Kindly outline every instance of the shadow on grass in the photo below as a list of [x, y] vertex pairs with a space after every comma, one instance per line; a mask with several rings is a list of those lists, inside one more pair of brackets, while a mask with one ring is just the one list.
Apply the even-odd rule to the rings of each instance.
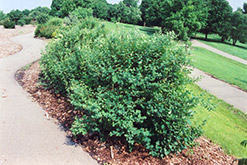
[[130, 29], [134, 27], [135, 28], [139, 29], [140, 31], [144, 32], [148, 35], [153, 35], [155, 33], [160, 31], [160, 29], [156, 29], [152, 27], [144, 27], [132, 25], [124, 24], [120, 25], [125, 28], [130, 28]]
[[247, 87], [247, 81], [237, 78], [234, 79], [236, 80], [246, 84]]
[[145, 28], [140, 28], [140, 30], [144, 32], [148, 35], [153, 35], [155, 33], [161, 31], [159, 29]]
[[206, 39], [201, 37], [192, 37], [192, 39], [196, 39], [204, 41], [213, 42], [220, 43], [228, 45], [233, 46], [240, 48], [245, 49], [247, 50], [247, 47], [238, 45], [232, 45], [231, 43], [225, 42], [221, 42], [220, 40], [214, 39], [208, 39], [210, 38]]

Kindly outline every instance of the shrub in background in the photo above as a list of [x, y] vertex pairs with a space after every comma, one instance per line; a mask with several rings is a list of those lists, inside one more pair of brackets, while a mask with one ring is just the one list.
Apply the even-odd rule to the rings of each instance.
[[52, 26], [62, 26], [63, 24], [63, 19], [56, 17], [54, 17], [52, 18], [47, 21], [47, 25]]
[[54, 32], [56, 32], [61, 26], [62, 28], [63, 22], [63, 20], [59, 18], [51, 18], [47, 23], [43, 24], [39, 24], [35, 30], [35, 36], [37, 37], [41, 37], [50, 38], [54, 37]]
[[78, 134], [99, 133], [103, 140], [109, 136], [123, 138], [131, 148], [136, 143], [144, 145], [150, 152], [152, 156], [163, 157], [166, 155], [180, 151], [193, 144], [193, 140], [198, 137], [201, 133], [200, 127], [193, 127], [189, 121], [193, 116], [192, 108], [197, 105], [198, 99], [186, 90], [185, 86], [193, 81], [188, 76], [189, 71], [186, 67], [189, 63], [186, 55], [177, 43], [173, 40], [174, 34], [166, 35], [157, 34], [151, 37], [142, 34], [138, 31], [125, 32], [123, 31], [106, 33], [104, 26], [99, 24], [91, 19], [87, 19], [80, 24], [64, 31], [61, 31], [57, 39], [47, 46], [45, 53], [43, 53], [41, 61], [42, 74], [41, 78], [45, 87], [54, 89], [58, 92], [62, 93], [70, 98], [70, 102], [78, 109], [83, 111], [85, 115], [81, 118], [76, 118], [71, 131], [76, 135]]
[[69, 26], [78, 24], [80, 21], [77, 16], [70, 14], [69, 15], [69, 16], [64, 18], [64, 23]]
[[23, 18], [25, 22], [25, 24], [30, 24], [32, 20], [32, 18], [27, 16]]
[[36, 17], [36, 19], [39, 25], [40, 24], [45, 24], [49, 19], [49, 15], [47, 14], [42, 13]]
[[3, 24], [4, 28], [11, 29], [11, 28], [15, 28], [15, 22], [10, 20], [11, 19], [7, 18], [3, 21]]
[[24, 26], [25, 24], [25, 20], [23, 19], [19, 19], [21, 20], [18, 20], [17, 24], [21, 26]]

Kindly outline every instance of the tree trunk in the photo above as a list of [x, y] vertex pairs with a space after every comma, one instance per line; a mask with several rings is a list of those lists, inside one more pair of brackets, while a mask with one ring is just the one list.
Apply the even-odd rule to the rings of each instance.
[[234, 40], [233, 38], [233, 44], [235, 47], [237, 40]]
[[222, 44], [225, 40], [225, 38], [223, 36], [221, 39]]
[[205, 38], [207, 41], [208, 37], [208, 33], [205, 33]]

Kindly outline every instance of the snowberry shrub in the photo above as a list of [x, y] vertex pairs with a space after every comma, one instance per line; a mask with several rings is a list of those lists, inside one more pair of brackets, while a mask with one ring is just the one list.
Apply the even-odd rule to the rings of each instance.
[[124, 138], [129, 145], [130, 149], [136, 143], [142, 144], [149, 150], [151, 155], [159, 157], [178, 152], [191, 145], [194, 139], [200, 135], [201, 129], [191, 125], [190, 120], [193, 116], [192, 108], [197, 105], [197, 99], [190, 92], [186, 90], [185, 86], [193, 81], [188, 76], [189, 71], [185, 66], [189, 65], [186, 54], [174, 39], [173, 33], [168, 35], [156, 34], [150, 37], [142, 34], [137, 30], [128, 32], [122, 31], [105, 33], [104, 28], [99, 25], [92, 27], [90, 23], [86, 26], [79, 25], [65, 32], [61, 33], [61, 37], [48, 46], [42, 58], [41, 64], [44, 82], [49, 82], [47, 85], [64, 92], [70, 98], [70, 102], [78, 109], [83, 111], [85, 115], [81, 118], [76, 118], [72, 128], [74, 134], [85, 134], [97, 132], [104, 139], [110, 136]]

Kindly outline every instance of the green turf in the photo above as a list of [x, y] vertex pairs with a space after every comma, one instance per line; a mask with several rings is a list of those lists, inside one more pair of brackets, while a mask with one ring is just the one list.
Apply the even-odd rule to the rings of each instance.
[[237, 42], [235, 46], [232, 45], [231, 41], [226, 41], [223, 43], [219, 41], [221, 40], [219, 36], [215, 34], [209, 34], [208, 37], [208, 41], [204, 40], [204, 35], [200, 33], [198, 33], [196, 37], [198, 39], [202, 42], [208, 45], [225, 52], [230, 54], [241, 58], [247, 60], [247, 44], [242, 44], [244, 43]]
[[160, 30], [160, 28], [158, 27], [146, 27], [135, 25], [120, 23], [116, 23], [108, 22], [104, 21], [103, 23], [104, 23], [107, 29], [112, 30], [119, 28], [123, 28], [127, 30], [137, 28], [135, 29], [139, 29], [142, 33], [149, 35], [151, 35], [155, 33], [155, 32], [159, 32]]
[[235, 85], [244, 90], [247, 90], [247, 65], [246, 65], [224, 57], [208, 50], [207, 49], [195, 47], [192, 51], [193, 66], [216, 77], [229, 83]]
[[215, 143], [220, 145], [223, 149], [227, 153], [235, 156], [240, 158], [247, 157], [247, 148], [242, 147], [240, 144], [243, 140], [247, 139], [247, 115], [238, 110], [234, 108], [230, 105], [221, 100], [220, 100], [204, 91], [196, 85], [190, 85], [189, 87], [196, 95], [202, 92], [206, 93], [204, 97], [207, 98], [212, 98], [212, 103], [218, 106], [212, 111], [208, 111], [204, 108], [202, 106], [198, 106], [194, 109], [196, 113], [192, 122], [194, 124], [200, 124], [202, 120], [207, 120], [206, 124], [203, 126], [204, 136], [211, 140]]

